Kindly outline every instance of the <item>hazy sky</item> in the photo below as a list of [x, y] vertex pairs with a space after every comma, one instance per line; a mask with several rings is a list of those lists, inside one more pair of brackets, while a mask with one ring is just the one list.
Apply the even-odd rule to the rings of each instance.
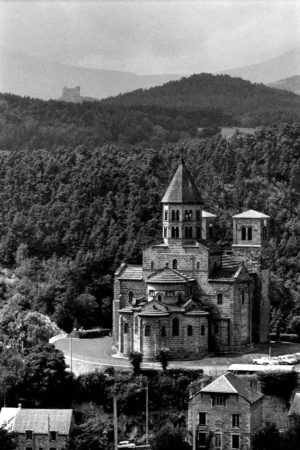
[[1, 1], [0, 3], [0, 45], [9, 50], [25, 53], [42, 58], [80, 66], [136, 72], [140, 74], [163, 73], [187, 73], [227, 69], [263, 61], [300, 46], [300, 1], [278, 0], [243, 0], [225, 1], [218, 0], [140, 1], [91, 1], [87, 0], [67, 1], [38, 1]]

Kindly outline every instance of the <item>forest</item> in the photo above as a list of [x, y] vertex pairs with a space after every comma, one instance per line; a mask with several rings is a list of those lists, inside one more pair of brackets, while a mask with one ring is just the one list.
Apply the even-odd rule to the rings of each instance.
[[147, 89], [141, 89], [103, 100], [101, 104], [112, 105], [135, 105], [162, 106], [172, 108], [219, 108], [226, 114], [231, 116], [233, 125], [249, 126], [270, 125], [276, 122], [299, 122], [300, 112], [300, 97], [290, 92], [268, 87], [263, 84], [252, 83], [243, 79], [226, 75], [215, 75], [208, 73], [201, 73], [176, 81], [171, 81], [163, 85]]

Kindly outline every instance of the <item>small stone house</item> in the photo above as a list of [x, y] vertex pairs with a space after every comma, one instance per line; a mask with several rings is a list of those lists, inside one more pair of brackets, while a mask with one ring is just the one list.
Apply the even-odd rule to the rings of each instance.
[[262, 404], [263, 395], [257, 388], [257, 384], [248, 382], [231, 373], [226, 373], [198, 391], [191, 393], [189, 401], [188, 418], [188, 426], [191, 436], [195, 430], [196, 438], [196, 450], [203, 450], [208, 448], [218, 450], [231, 450], [235, 449], [248, 450], [251, 448], [251, 437], [258, 432], [261, 427], [263, 417]]
[[32, 409], [22, 408], [20, 404], [18, 408], [6, 407], [2, 408], [0, 414], [0, 427], [3, 427], [7, 430], [17, 434], [18, 442], [17, 450], [65, 450], [69, 435], [74, 423], [73, 413], [73, 409]]

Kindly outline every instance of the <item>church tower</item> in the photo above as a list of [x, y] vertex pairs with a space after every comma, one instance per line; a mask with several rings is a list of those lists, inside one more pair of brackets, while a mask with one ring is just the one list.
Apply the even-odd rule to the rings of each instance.
[[249, 210], [233, 216], [233, 242], [232, 249], [236, 259], [243, 261], [248, 269], [256, 279], [253, 306], [253, 337], [255, 341], [262, 342], [269, 342], [270, 310], [270, 269], [268, 257], [268, 250], [270, 231], [269, 226], [270, 216], [254, 210]]
[[180, 243], [185, 244], [201, 238], [201, 227], [202, 223], [201, 204], [201, 196], [185, 164], [183, 158], [162, 200], [163, 210], [163, 237], [165, 245]]

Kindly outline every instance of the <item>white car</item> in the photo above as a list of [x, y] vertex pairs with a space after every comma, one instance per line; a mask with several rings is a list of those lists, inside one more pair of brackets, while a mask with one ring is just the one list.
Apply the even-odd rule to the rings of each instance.
[[273, 363], [272, 358], [268, 357], [260, 357], [262, 358], [257, 358], [253, 359], [253, 364], [264, 365], [274, 364]]
[[297, 364], [297, 358], [292, 354], [288, 355], [283, 355], [278, 357], [280, 364], [292, 365]]
[[130, 442], [131, 441], [120, 441], [118, 445], [118, 449], [124, 449], [135, 448], [136, 446], [135, 444]]

